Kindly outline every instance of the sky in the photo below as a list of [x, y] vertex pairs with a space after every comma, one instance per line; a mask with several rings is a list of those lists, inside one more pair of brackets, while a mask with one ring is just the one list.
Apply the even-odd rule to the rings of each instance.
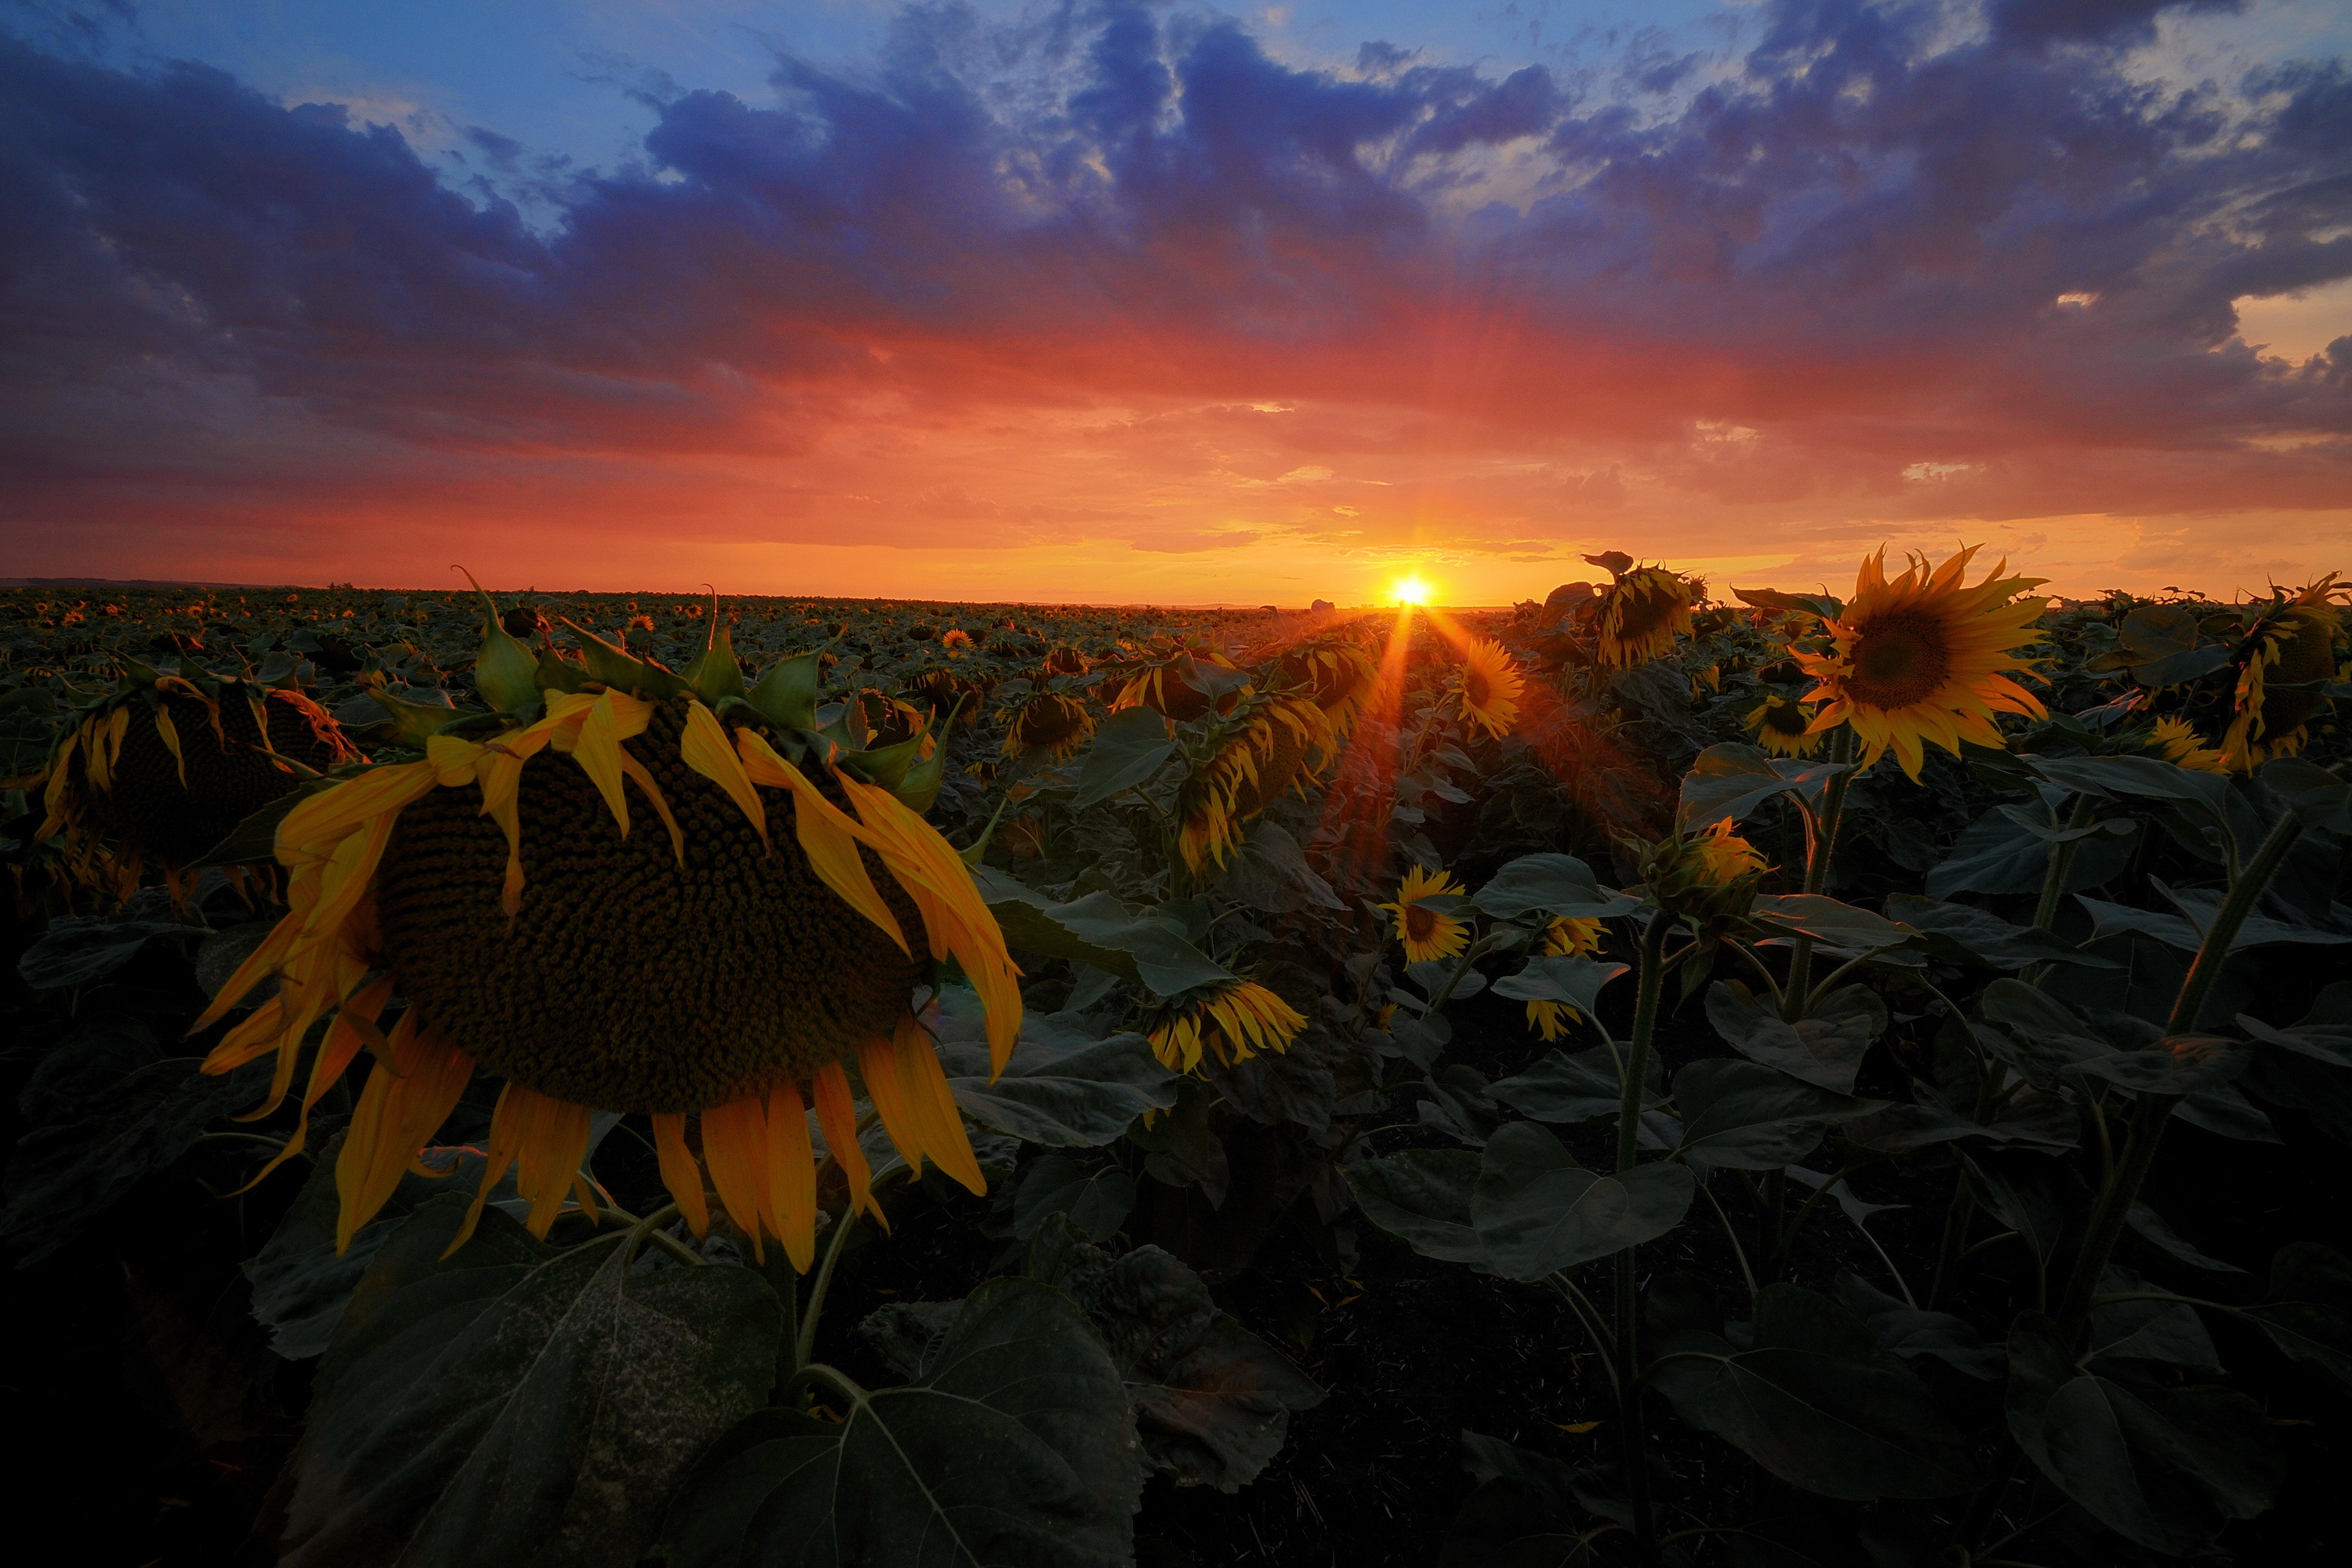
[[2352, 8], [2336, 0], [1708, 0], [1194, 5], [562, 0], [0, 0], [0, 574], [443, 586], [459, 561], [493, 586], [1107, 603], [1379, 603], [1409, 574], [1454, 605], [1506, 605], [1597, 574], [1580, 557], [1614, 548], [1738, 586], [1840, 589], [1863, 554], [1982, 546], [2065, 595], [2181, 586], [2225, 596], [2352, 567]]

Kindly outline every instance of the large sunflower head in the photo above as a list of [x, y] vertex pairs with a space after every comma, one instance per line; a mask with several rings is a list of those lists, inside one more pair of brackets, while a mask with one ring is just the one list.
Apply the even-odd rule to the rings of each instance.
[[2336, 574], [2332, 574], [2290, 598], [2284, 595], [2256, 623], [2234, 696], [2232, 717], [2221, 742], [2221, 756], [2226, 770], [2243, 772], [2268, 759], [2300, 752], [2310, 721], [2331, 706], [2330, 699], [2313, 686], [2336, 674], [2335, 646], [2342, 617], [2332, 601]]
[[1343, 731], [1369, 700], [1378, 679], [1378, 665], [1371, 652], [1351, 636], [1335, 635], [1318, 638], [1284, 655], [1276, 668], [1286, 683], [1305, 688], [1338, 728]]
[[1747, 716], [1746, 722], [1763, 749], [1779, 755], [1795, 758], [1811, 757], [1819, 752], [1823, 737], [1811, 729], [1813, 712], [1804, 705], [1775, 694], [1768, 694]]
[[1666, 838], [1647, 844], [1636, 844], [1641, 880], [1658, 905], [1672, 914], [1701, 923], [1744, 915], [1752, 905], [1758, 887], [1769, 868], [1759, 852], [1736, 832], [1736, 821], [1727, 816], [1696, 837], [1685, 837], [1679, 828]]
[[1446, 872], [1431, 873], [1417, 864], [1408, 868], [1394, 900], [1377, 907], [1392, 914], [1396, 934], [1410, 963], [1457, 956], [1468, 943], [1469, 927], [1466, 921], [1429, 903], [1433, 898], [1459, 898], [1463, 890]]
[[1499, 739], [1509, 733], [1517, 719], [1525, 680], [1500, 643], [1482, 638], [1472, 641], [1451, 679], [1448, 692], [1466, 724], [1482, 728], [1490, 738]]
[[1795, 652], [1799, 663], [1820, 683], [1806, 696], [1822, 703], [1811, 728], [1821, 732], [1849, 723], [1862, 744], [1864, 768], [1891, 747], [1908, 777], [1918, 781], [1927, 741], [1956, 752], [1963, 738], [1997, 750], [2004, 744], [1992, 716], [2002, 711], [2041, 717], [2043, 706], [2006, 673], [2028, 668], [2017, 653], [2037, 638], [2034, 624], [2047, 601], [2017, 596], [2043, 579], [2002, 576], [2003, 563], [1972, 587], [1963, 579], [1977, 548], [1969, 546], [1932, 569], [1922, 556], [1891, 582], [1885, 574], [1884, 550], [1862, 563], [1854, 596], [1827, 626], [1832, 643], [1827, 653]]
[[46, 771], [46, 818], [37, 837], [58, 839], [68, 873], [84, 885], [127, 898], [151, 869], [161, 872], [176, 893], [188, 868], [222, 843], [243, 820], [300, 786], [304, 779], [363, 759], [328, 713], [302, 693], [240, 680], [164, 673], [133, 664], [116, 692], [88, 709], [58, 743]]
[[1230, 977], [1148, 1006], [1139, 1023], [1158, 1058], [1173, 1071], [1199, 1073], [1204, 1057], [1225, 1068], [1264, 1051], [1283, 1052], [1306, 1026], [1307, 1019], [1272, 990], [1254, 981]]
[[[1537, 949], [1542, 956], [1588, 956], [1599, 951], [1605, 935], [1605, 925], [1598, 920], [1561, 917], [1549, 922]], [[1527, 1022], [1548, 1044], [1557, 1040], [1570, 1025], [1582, 1017], [1579, 1009], [1569, 1004], [1538, 999], [1526, 1003]]]
[[267, 978], [278, 988], [205, 1058], [208, 1073], [275, 1053], [278, 1070], [260, 1116], [283, 1100], [312, 1026], [329, 1019], [302, 1100], [305, 1114], [367, 1044], [379, 1059], [360, 1096], [337, 1168], [343, 1243], [378, 1210], [478, 1068], [502, 1078], [476, 1212], [509, 1167], [542, 1237], [570, 1194], [594, 1206], [578, 1174], [593, 1110], [650, 1115], [665, 1184], [698, 1232], [709, 1223], [705, 1181], [755, 1247], [773, 1236], [801, 1268], [813, 1259], [816, 1182], [807, 1116], [811, 1106], [856, 1205], [871, 1208], [870, 1171], [859, 1148], [849, 1066], [910, 1169], [928, 1160], [976, 1191], [982, 1181], [927, 1034], [909, 1010], [914, 990], [950, 957], [982, 997], [1000, 1068], [1019, 1028], [1017, 973], [957, 853], [880, 778], [901, 758], [849, 752], [814, 730], [813, 667], [744, 690], [731, 657], [698, 662], [692, 682], [591, 640], [590, 676], [538, 693], [544, 716], [429, 738], [425, 761], [373, 770], [310, 795], [287, 815], [276, 836], [291, 910], [223, 989], [198, 1026], [214, 1023]]
[[1081, 700], [1069, 695], [1048, 691], [1034, 691], [1019, 699], [1006, 714], [1003, 754], [1013, 758], [1041, 750], [1055, 761], [1067, 756], [1092, 736], [1095, 721]]
[[1234, 667], [1223, 652], [1202, 644], [1182, 643], [1157, 639], [1145, 656], [1125, 666], [1126, 679], [1111, 706], [1114, 710], [1140, 706], [1180, 722], [1200, 719], [1213, 710], [1230, 713], [1238, 698], [1238, 690], [1226, 689], [1220, 695], [1211, 694], [1229, 682], [1204, 678], [1204, 669], [1232, 670]]
[[1676, 633], [1688, 637], [1692, 631], [1692, 607], [1699, 591], [1695, 582], [1661, 565], [1634, 567], [1627, 557], [1613, 553], [1587, 559], [1613, 568], [1616, 580], [1585, 610], [1595, 628], [1595, 658], [1601, 668], [1625, 669], [1649, 663], [1670, 653]]
[[1313, 783], [1338, 747], [1328, 714], [1317, 704], [1304, 697], [1253, 695], [1220, 725], [1207, 758], [1195, 767], [1181, 791], [1177, 807], [1180, 848], [1189, 868], [1197, 874], [1211, 865], [1222, 865], [1240, 841], [1244, 826], [1293, 790]]

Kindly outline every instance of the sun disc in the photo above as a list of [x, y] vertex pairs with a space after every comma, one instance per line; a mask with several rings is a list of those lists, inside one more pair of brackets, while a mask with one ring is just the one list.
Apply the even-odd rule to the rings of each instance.
[[1391, 590], [1395, 602], [1402, 605], [1423, 605], [1428, 604], [1433, 591], [1430, 584], [1417, 574], [1412, 574], [1398, 580]]

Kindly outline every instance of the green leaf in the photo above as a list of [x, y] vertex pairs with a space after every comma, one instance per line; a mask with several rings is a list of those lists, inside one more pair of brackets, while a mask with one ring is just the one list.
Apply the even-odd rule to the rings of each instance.
[[1136, 1190], [1132, 1178], [1115, 1165], [1089, 1172], [1065, 1155], [1050, 1154], [1037, 1159], [1024, 1174], [1015, 1194], [1013, 1233], [1018, 1239], [1028, 1239], [1049, 1215], [1065, 1214], [1094, 1242], [1105, 1241], [1118, 1231], [1135, 1205]]
[[[2138, 1361], [2157, 1363], [2217, 1374], [2221, 1372], [2212, 1340], [2194, 1308], [2186, 1302], [2141, 1300], [2099, 1303], [2091, 1313], [2089, 1362], [2095, 1364]], [[2155, 1289], [2134, 1270], [2111, 1263], [2102, 1273], [2098, 1290], [2103, 1294], [2150, 1293]]]
[[1946, 962], [1973, 964], [2012, 972], [2044, 961], [2096, 968], [2117, 968], [2113, 961], [2082, 952], [2038, 928], [2019, 927], [1975, 906], [1940, 902], [1911, 894], [1896, 893], [1886, 899], [1887, 916], [1918, 932], [1920, 946], [1932, 956]]
[[2306, 828], [2319, 828], [2340, 834], [2352, 833], [2352, 787], [2328, 770], [2301, 756], [2276, 758], [2263, 764], [2255, 773], [2263, 785], [2284, 800]]
[[1829, 781], [1848, 769], [1849, 765], [1773, 757], [1756, 746], [1738, 742], [1720, 742], [1701, 752], [1682, 781], [1677, 822], [1683, 831], [1706, 827], [1727, 817], [1743, 821], [1778, 795], [1789, 794], [1817, 808]]
[[1158, 1061], [1144, 1037], [1128, 1032], [1097, 1040], [1049, 1016], [1024, 1016], [1019, 1042], [1002, 1076], [993, 1077], [978, 1000], [950, 991], [941, 999], [961, 1004], [944, 1010], [939, 1032], [940, 1061], [959, 1106], [974, 1121], [1028, 1142], [1055, 1147], [1097, 1147], [1117, 1138], [1146, 1110], [1169, 1109], [1177, 1102], [1177, 1075]]
[[2243, 1268], [2210, 1257], [2179, 1236], [2148, 1204], [2135, 1200], [2128, 1212], [2128, 1223], [2131, 1228], [2145, 1240], [2177, 1259], [2207, 1272], [2244, 1273]]
[[359, 1284], [319, 1371], [304, 1437], [289, 1466], [294, 1487], [287, 1512], [289, 1567], [406, 1563], [630, 1566], [652, 1545], [664, 1500], [698, 1453], [730, 1423], [756, 1406], [772, 1382], [781, 1314], [776, 1297], [757, 1273], [723, 1265], [629, 1271], [618, 1235], [567, 1250], [541, 1244], [504, 1214], [488, 1211], [467, 1246], [444, 1258], [470, 1203], [463, 1194], [430, 1198], [383, 1245]]
[[2352, 1026], [2342, 1024], [2299, 1024], [2289, 1029], [2277, 1029], [2243, 1012], [2237, 1016], [2237, 1023], [2254, 1039], [2332, 1066], [2352, 1068]]
[[26, 985], [36, 990], [61, 988], [98, 981], [132, 961], [149, 940], [158, 936], [202, 937], [206, 929], [170, 920], [66, 915], [52, 918], [43, 936], [20, 954], [16, 970]]
[[771, 665], [750, 689], [746, 697], [751, 707], [775, 726], [787, 731], [809, 731], [817, 729], [816, 714], [822, 650], [786, 657]]
[[1743, 603], [1757, 608], [1786, 613], [1790, 612], [1803, 613], [1826, 620], [1835, 620], [1842, 613], [1843, 602], [1825, 595], [1801, 595], [1773, 589], [1735, 589], [1731, 591]]
[[[1986, 812], [1961, 833], [1949, 856], [1930, 869], [1924, 889], [1928, 897], [1940, 900], [1963, 890], [1992, 894], [2037, 893], [2043, 883], [2052, 847], [1994, 808]], [[2103, 884], [2120, 873], [2128, 862], [2138, 836], [2127, 822], [2123, 833], [2098, 833], [2081, 841], [2067, 868], [2063, 886], [2070, 891]]]
[[1840, 1272], [1833, 1285], [1840, 1303], [1864, 1321], [1881, 1346], [1909, 1361], [1922, 1354], [1933, 1356], [1969, 1376], [1987, 1381], [2001, 1377], [2007, 1363], [2002, 1350], [1986, 1345], [1977, 1329], [1966, 1320], [1948, 1313], [1919, 1310], [1874, 1288], [1850, 1273]]
[[[2203, 945], [2203, 926], [2210, 923], [2210, 907], [2189, 897], [2190, 890], [2182, 891], [2189, 910], [2207, 916], [2201, 924], [2193, 914], [2171, 914], [2142, 910], [2077, 895], [2077, 900], [2094, 918], [2093, 942], [2126, 932], [2146, 935], [2180, 950], [2194, 952]], [[2352, 942], [2352, 936], [2281, 921], [2258, 914], [2248, 914], [2229, 948], [2232, 953], [2253, 947], [2275, 943], [2333, 945]]]
[[1600, 961], [1585, 955], [1540, 955], [1532, 957], [1519, 972], [1493, 983], [1496, 995], [1519, 1001], [1549, 1001], [1572, 1005], [1589, 1018], [1597, 1011], [1597, 994], [1608, 983], [1630, 972], [1627, 964]]
[[1848, 1123], [1843, 1135], [1858, 1146], [1886, 1153], [1902, 1153], [1939, 1142], [1980, 1136], [1999, 1144], [2013, 1144], [2058, 1152], [2079, 1146], [2081, 1137], [2076, 1110], [2062, 1098], [2028, 1091], [2014, 1098], [2002, 1116], [1990, 1124], [1982, 1124], [1946, 1105], [1930, 1092], [1922, 1091], [1917, 1103], [1894, 1106]]
[[1472, 1222], [1472, 1204], [1481, 1168], [1480, 1155], [1466, 1150], [1414, 1150], [1386, 1157], [1358, 1162], [1341, 1167], [1349, 1189], [1369, 1220], [1409, 1243], [1423, 1256], [1449, 1262], [1486, 1263], [1486, 1251]]
[[705, 649], [683, 671], [681, 677], [704, 704], [714, 707], [726, 699], [748, 700], [748, 693], [741, 677], [741, 668], [732, 649], [730, 630], [720, 619], [714, 604]]
[[[1488, 1090], [1493, 1098], [1538, 1121], [1558, 1123], [1580, 1122], [1618, 1115], [1622, 1103], [1618, 1063], [1607, 1047], [1597, 1047], [1572, 1055], [1552, 1049], [1519, 1075], [1496, 1081]], [[1657, 1052], [1650, 1055], [1643, 1102], [1644, 1109], [1654, 1107], [1664, 1100], [1663, 1063]]]
[[1312, 869], [1295, 837], [1276, 824], [1263, 819], [1255, 824], [1216, 887], [1219, 894], [1270, 913], [1292, 913], [1309, 907], [1343, 910], [1347, 906], [1321, 876]]
[[538, 660], [529, 648], [503, 629], [496, 605], [467, 571], [467, 574], [482, 601], [485, 616], [483, 638], [476, 658], [474, 672], [477, 688], [496, 711], [513, 711], [541, 700], [536, 677]]
[[2013, 1438], [2053, 1485], [2105, 1524], [2138, 1544], [2167, 1553], [2183, 1553], [2214, 1538], [2229, 1520], [2252, 1517], [2269, 1508], [2284, 1469], [2273, 1436], [2259, 1407], [2241, 1394], [2219, 1387], [2129, 1388], [2072, 1365], [2049, 1319], [2025, 1312], [2011, 1327], [2007, 1421]]
[[[1861, 1320], [1826, 1298], [1794, 1285], [1771, 1284], [1757, 1296], [1753, 1348], [1738, 1352], [1711, 1334], [1685, 1333], [1664, 1341], [1651, 1379], [1685, 1421], [1728, 1440], [1780, 1479], [1821, 1495], [1848, 1500], [1947, 1496], [1969, 1489], [1976, 1480], [1966, 1441], [1900, 1359], [1882, 1347]], [[1665, 1359], [1678, 1350], [1699, 1352], [1694, 1357]]]
[[1535, 912], [1556, 918], [1608, 918], [1640, 908], [1639, 900], [1600, 885], [1587, 864], [1575, 857], [1549, 852], [1522, 856], [1504, 865], [1470, 901], [1478, 911], [1496, 920], [1517, 920]]
[[1506, 1277], [1527, 1281], [1654, 1239], [1678, 1224], [1695, 1194], [1695, 1181], [1687, 1167], [1670, 1163], [1641, 1164], [1622, 1173], [1602, 1175], [1579, 1166], [1555, 1136], [1535, 1122], [1513, 1122], [1498, 1130], [1486, 1144], [1472, 1201], [1473, 1223], [1490, 1266]]
[[1908, 927], [1822, 895], [1759, 895], [1752, 907], [1749, 917], [1771, 929], [1810, 936], [1833, 949], [1851, 953], [1882, 950], [1911, 941], [1919, 934]]
[[1462, 1435], [1465, 1468], [1479, 1484], [1456, 1515], [1441, 1551], [1438, 1568], [1588, 1568], [1599, 1561], [1586, 1537], [1625, 1512], [1625, 1505], [1593, 1491], [1586, 1477], [1560, 1460], [1465, 1430]]
[[582, 639], [582, 650], [589, 678], [622, 691], [655, 699], [689, 695], [689, 688], [677, 674], [631, 656], [624, 647], [614, 645], [566, 618], [562, 623]]
[[1167, 720], [1152, 709], [1138, 707], [1115, 713], [1099, 727], [1080, 767], [1077, 791], [1070, 808], [1079, 811], [1150, 782], [1179, 748], [1169, 735]]
[[1086, 1318], [1060, 1291], [1033, 1279], [992, 1279], [971, 1294], [919, 1382], [862, 1394], [837, 1426], [777, 1409], [755, 1415], [722, 1438], [672, 1510], [665, 1533], [668, 1568], [1122, 1568], [1132, 1560], [1132, 1521], [1144, 1475], [1119, 1373]]
[[2266, 1300], [2244, 1314], [2260, 1326], [2282, 1353], [2335, 1380], [2341, 1389], [2352, 1393], [2352, 1261], [2341, 1253], [2314, 1242], [2294, 1242], [2282, 1248], [2273, 1258]]
[[1726, 1041], [1751, 1058], [1801, 1080], [1842, 1095], [1852, 1093], [1864, 1054], [1886, 1026], [1885, 1005], [1865, 985], [1845, 985], [1824, 999], [1814, 1014], [1790, 1025], [1737, 981], [1719, 981], [1709, 986], [1706, 1004], [1708, 1019]]
[[971, 875], [1009, 943], [1016, 950], [1091, 964], [1164, 997], [1234, 978], [1228, 971], [1210, 960], [1188, 941], [1177, 924], [1152, 914], [1139, 914], [1108, 891], [1097, 891], [1067, 903], [1055, 904], [1001, 872], [976, 866]]
[[1821, 1142], [1822, 1127], [1885, 1108], [1886, 1102], [1836, 1095], [1757, 1063], [1715, 1058], [1690, 1063], [1675, 1078], [1675, 1100], [1683, 1120], [1678, 1153], [1698, 1167], [1749, 1170], [1775, 1170], [1801, 1158]]

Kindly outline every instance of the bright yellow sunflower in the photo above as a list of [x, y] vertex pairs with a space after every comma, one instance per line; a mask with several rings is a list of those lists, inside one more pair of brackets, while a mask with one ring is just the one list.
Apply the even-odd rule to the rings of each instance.
[[2228, 773], [2221, 750], [2207, 746], [2203, 739], [2186, 720], [2175, 716], [2158, 720], [2141, 743], [2188, 770], [2221, 773]]
[[1601, 668], [1625, 669], [1651, 662], [1670, 653], [1676, 634], [1692, 635], [1692, 606], [1697, 595], [1694, 582], [1661, 565], [1639, 567], [1620, 573], [1612, 585], [1601, 595], [1591, 613], [1596, 628], [1595, 658]]
[[1307, 1019], [1268, 987], [1236, 976], [1190, 991], [1146, 1009], [1140, 1023], [1159, 1060], [1174, 1071], [1198, 1073], [1204, 1055], [1226, 1068], [1264, 1051], [1283, 1052], [1306, 1026]]
[[[1598, 952], [1605, 934], [1605, 926], [1598, 920], [1563, 917], [1554, 919], [1546, 930], [1538, 951], [1540, 956], [1585, 956]], [[1569, 1004], [1536, 999], [1526, 1004], [1528, 1024], [1548, 1043], [1557, 1040], [1567, 1027], [1581, 1018], [1580, 1010]]]
[[1746, 722], [1764, 750], [1781, 756], [1803, 758], [1817, 754], [1823, 742], [1823, 737], [1810, 728], [1814, 714], [1801, 703], [1769, 693], [1747, 716]]
[[1964, 584], [1965, 573], [1978, 548], [1972, 545], [1931, 570], [1923, 556], [1891, 582], [1885, 575], [1884, 550], [1862, 563], [1853, 598], [1827, 627], [1833, 644], [1825, 655], [1794, 650], [1795, 659], [1820, 683], [1805, 698], [1822, 702], [1810, 729], [1819, 734], [1850, 723], [1863, 748], [1862, 765], [1866, 768], [1891, 747], [1907, 775], [1917, 783], [1927, 741], [1956, 752], [1963, 738], [1997, 750], [2004, 744], [1992, 715], [2000, 711], [2042, 717], [2043, 706], [2005, 673], [2028, 668], [2016, 652], [2036, 639], [2034, 626], [2047, 601], [2016, 596], [2044, 579], [2001, 576], [2005, 562], [1972, 588]]
[[2272, 690], [2272, 682], [2300, 684], [2326, 679], [2337, 673], [2334, 649], [2341, 615], [2331, 600], [2337, 574], [2330, 574], [2267, 616], [2255, 630], [2253, 651], [2240, 673], [2231, 720], [2219, 751], [2226, 771], [2244, 772], [2269, 759], [2299, 753], [2306, 739], [2308, 723], [2332, 705], [2320, 690]]
[[1209, 866], [1222, 866], [1242, 838], [1244, 826], [1293, 790], [1313, 783], [1339, 746], [1330, 721], [1319, 705], [1304, 697], [1253, 695], [1235, 711], [1207, 761], [1195, 769], [1181, 791], [1177, 809], [1180, 850], [1189, 869], [1197, 875]]
[[1459, 896], [1463, 891], [1447, 872], [1430, 873], [1417, 864], [1408, 868], [1394, 901], [1376, 906], [1393, 914], [1396, 934], [1404, 948], [1408, 963], [1459, 955], [1468, 942], [1468, 923], [1427, 905], [1424, 900], [1433, 896]]
[[[744, 695], [730, 649], [701, 689], [599, 642], [573, 689], [546, 689], [538, 721], [430, 737], [425, 761], [372, 770], [306, 798], [285, 817], [275, 842], [289, 875], [289, 912], [231, 979], [195, 1026], [210, 1026], [271, 976], [278, 991], [230, 1030], [204, 1063], [215, 1074], [274, 1052], [278, 1069], [257, 1118], [282, 1103], [312, 1026], [328, 1021], [302, 1095], [302, 1120], [365, 1046], [376, 1057], [337, 1163], [340, 1247], [376, 1213], [452, 1110], [476, 1068], [503, 1078], [473, 1217], [510, 1167], [542, 1237], [570, 1195], [593, 1215], [595, 1197], [580, 1173], [593, 1110], [650, 1115], [663, 1182], [698, 1235], [709, 1224], [704, 1178], [757, 1251], [772, 1236], [801, 1270], [813, 1261], [817, 1180], [806, 1114], [811, 1104], [856, 1206], [876, 1212], [845, 1059], [854, 1056], [866, 1095], [910, 1169], [927, 1159], [975, 1192], [984, 1184], [928, 1035], [908, 1009], [933, 962], [952, 956], [984, 1003], [993, 1062], [1001, 1069], [1020, 1026], [1018, 972], [956, 851], [889, 789], [860, 778], [813, 724], [813, 706], [768, 703], [769, 681]], [[396, 995], [406, 1005], [388, 1029], [382, 1017]]]
[[1475, 639], [1465, 652], [1462, 664], [1455, 670], [1449, 686], [1450, 696], [1467, 724], [1475, 724], [1495, 740], [1509, 734], [1517, 720], [1518, 700], [1524, 689], [1524, 680], [1503, 646], [1490, 639]]

